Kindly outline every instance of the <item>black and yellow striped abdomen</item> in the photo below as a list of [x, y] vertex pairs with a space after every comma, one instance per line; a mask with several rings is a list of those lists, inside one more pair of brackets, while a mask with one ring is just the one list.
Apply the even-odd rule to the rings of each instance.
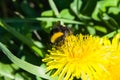
[[71, 35], [71, 32], [69, 28], [61, 25], [58, 25], [54, 27], [53, 28], [50, 33], [50, 42], [55, 45], [58, 45], [59, 43], [64, 41], [65, 37], [69, 35], [70, 33]]
[[51, 41], [50, 39], [51, 43], [56, 43], [54, 42], [58, 40], [57, 39], [63, 36], [65, 34], [62, 32], [58, 32], [54, 33], [51, 37]]

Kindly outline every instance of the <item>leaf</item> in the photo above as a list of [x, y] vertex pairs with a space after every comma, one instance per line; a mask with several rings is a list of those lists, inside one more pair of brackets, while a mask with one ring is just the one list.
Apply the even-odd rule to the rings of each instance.
[[120, 33], [120, 29], [117, 30], [112, 32], [111, 32], [103, 36], [104, 37], [112, 38], [114, 36], [118, 33]]
[[80, 0], [75, 0], [71, 3], [70, 7], [74, 13], [78, 16], [79, 16], [80, 11], [82, 3], [82, 1]]
[[71, 15], [68, 9], [63, 9], [60, 13], [61, 18], [64, 18], [72, 20], [74, 19], [74, 16]]
[[47, 79], [51, 79], [50, 78], [49, 76], [45, 74], [46, 70], [45, 68], [39, 67], [31, 64], [18, 58], [11, 53], [1, 42], [0, 44], [0, 48], [7, 57], [15, 64], [26, 71], [37, 76]]
[[53, 16], [53, 11], [51, 10], [46, 11], [42, 12], [41, 16]]
[[11, 66], [10, 68], [10, 65], [7, 65], [6, 63], [6, 65], [2, 63], [0, 63], [0, 75], [1, 75], [8, 78], [13, 79], [14, 79], [14, 75], [12, 73], [13, 70]]
[[102, 26], [97, 25], [95, 26], [94, 26], [96, 30], [101, 31], [99, 32], [107, 33], [107, 29], [106, 28]]
[[95, 35], [96, 31], [95, 30], [92, 26], [87, 26], [87, 28], [88, 32], [92, 35]]
[[108, 11], [108, 13], [113, 13], [114, 15], [118, 15], [120, 12], [120, 8], [116, 7], [111, 7]]
[[115, 1], [111, 0], [101, 0], [99, 1], [98, 1], [95, 9], [92, 15], [92, 18], [99, 21], [100, 20], [98, 16], [98, 14], [100, 11], [104, 12], [108, 10], [106, 9], [112, 6], [117, 6], [117, 5], [119, 1], [120, 0], [113, 0]]
[[116, 30], [118, 27], [119, 29], [119, 26], [115, 19], [104, 13], [102, 19], [107, 26], [111, 29]]

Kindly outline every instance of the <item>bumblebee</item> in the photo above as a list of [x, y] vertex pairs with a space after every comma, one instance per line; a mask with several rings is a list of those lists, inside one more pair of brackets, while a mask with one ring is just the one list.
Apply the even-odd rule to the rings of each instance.
[[63, 43], [66, 37], [67, 36], [71, 34], [72, 33], [71, 30], [67, 27], [59, 24], [55, 26], [54, 26], [50, 33], [50, 42], [55, 45], [57, 45], [61, 44], [62, 41]]

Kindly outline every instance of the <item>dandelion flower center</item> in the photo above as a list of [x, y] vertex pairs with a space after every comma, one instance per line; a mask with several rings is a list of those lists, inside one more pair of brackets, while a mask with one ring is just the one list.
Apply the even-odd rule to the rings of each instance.
[[57, 48], [52, 48], [52, 50], [49, 50], [49, 53], [51, 53], [42, 60], [45, 62], [47, 62], [47, 66], [48, 70], [52, 70], [56, 69], [55, 73], [52, 74], [53, 78], [54, 76], [58, 76], [58, 80], [63, 80], [61, 79], [68, 80], [73, 80], [75, 78], [85, 80], [98, 80], [102, 78], [103, 74], [109, 76], [109, 73], [107, 69], [106, 68], [110, 62], [109, 57], [110, 57], [112, 53], [108, 45], [110, 45], [110, 41], [108, 39], [104, 38], [94, 37], [90, 35], [85, 35], [80, 34], [75, 36], [73, 35], [67, 36], [64, 42], [61, 46], [57, 46]]

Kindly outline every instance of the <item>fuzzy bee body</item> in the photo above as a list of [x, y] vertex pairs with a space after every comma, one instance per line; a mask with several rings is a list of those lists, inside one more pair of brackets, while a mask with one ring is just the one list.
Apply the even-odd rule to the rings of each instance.
[[56, 25], [55, 28], [54, 26], [50, 33], [50, 42], [55, 45], [58, 45], [65, 40], [66, 36], [70, 35], [71, 33], [71, 31], [68, 27], [60, 25]]

